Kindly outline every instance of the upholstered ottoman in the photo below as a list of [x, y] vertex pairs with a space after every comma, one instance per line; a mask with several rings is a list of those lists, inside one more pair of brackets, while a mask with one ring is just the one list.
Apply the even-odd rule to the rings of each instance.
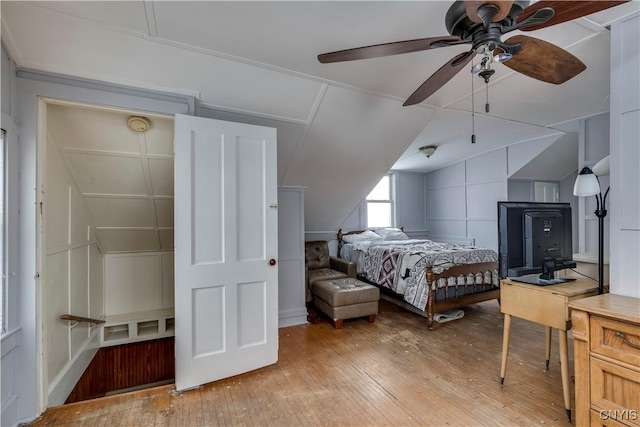
[[373, 323], [378, 312], [378, 301], [380, 297], [379, 288], [353, 278], [339, 278], [318, 281], [314, 282], [311, 290], [314, 297], [315, 306], [324, 313], [333, 319], [333, 326], [339, 330], [342, 326], [343, 319], [348, 319], [367, 316], [370, 323]]

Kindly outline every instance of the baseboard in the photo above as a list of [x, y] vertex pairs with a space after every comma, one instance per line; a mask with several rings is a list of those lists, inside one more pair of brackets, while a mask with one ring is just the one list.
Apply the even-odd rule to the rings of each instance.
[[48, 395], [48, 402], [47, 407], [59, 406], [64, 404], [76, 384], [84, 372], [99, 349], [99, 332], [96, 328], [89, 339], [84, 344], [81, 351], [77, 352], [77, 357], [67, 363], [61, 372], [54, 379], [49, 386]]
[[279, 312], [278, 328], [293, 326], [307, 323], [307, 312], [306, 307], [302, 307], [304, 308], [300, 308], [289, 310], [284, 310]]

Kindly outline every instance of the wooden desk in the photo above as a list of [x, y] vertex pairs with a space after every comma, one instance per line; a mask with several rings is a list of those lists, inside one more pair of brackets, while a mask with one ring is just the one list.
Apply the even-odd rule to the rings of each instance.
[[504, 382], [509, 348], [511, 321], [511, 315], [546, 326], [546, 363], [548, 368], [550, 354], [551, 328], [557, 329], [559, 338], [559, 350], [564, 401], [569, 421], [571, 420], [571, 412], [569, 386], [569, 372], [567, 344], [567, 332], [571, 327], [571, 320], [569, 302], [576, 299], [597, 295], [597, 283], [592, 280], [584, 278], [577, 278], [577, 280], [556, 285], [544, 286], [531, 285], [506, 279], [501, 281], [500, 305], [504, 318], [503, 343], [500, 377], [502, 386]]

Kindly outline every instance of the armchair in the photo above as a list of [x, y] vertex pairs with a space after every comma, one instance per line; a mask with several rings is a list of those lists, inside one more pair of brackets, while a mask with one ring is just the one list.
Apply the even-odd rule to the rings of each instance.
[[322, 280], [345, 278], [349, 277], [356, 278], [356, 265], [349, 261], [329, 255], [329, 249], [327, 241], [309, 241], [305, 243], [305, 293], [307, 302], [312, 301], [311, 286], [314, 282]]

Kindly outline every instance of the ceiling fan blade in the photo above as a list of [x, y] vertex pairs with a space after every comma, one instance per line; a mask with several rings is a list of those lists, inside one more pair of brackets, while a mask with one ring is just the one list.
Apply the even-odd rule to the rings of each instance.
[[[509, 60], [502, 64], [516, 71], [533, 78], [542, 81], [555, 84], [561, 84], [571, 79], [586, 69], [586, 65], [573, 55], [565, 50], [548, 42], [535, 38], [523, 35], [515, 35], [504, 42], [509, 45], [522, 44], [522, 49]], [[502, 49], [499, 48], [495, 51], [499, 53]]]
[[318, 55], [319, 62], [324, 63], [329, 63], [374, 58], [413, 52], [426, 50], [445, 46], [447, 42], [455, 42], [461, 39], [457, 36], [444, 36], [440, 37], [436, 37], [394, 42], [342, 50]]
[[496, 10], [490, 22], [498, 22], [504, 19], [509, 13], [514, 0], [495, 0], [491, 1], [485, 0], [465, 0], [464, 3], [467, 16], [474, 22], [483, 23], [482, 12], [478, 13], [478, 9], [485, 5], [491, 5], [495, 7]]
[[542, 0], [532, 4], [520, 12], [516, 18], [517, 23], [522, 21], [539, 9], [549, 7], [554, 9], [555, 15], [548, 21], [542, 24], [523, 27], [520, 31], [531, 31], [547, 27], [582, 17], [625, 3], [630, 0], [619, 0], [615, 1], [605, 0], [597, 0], [591, 1], [575, 0], [571, 1], [561, 0]]
[[461, 53], [453, 58], [439, 69], [420, 86], [405, 102], [402, 106], [408, 106], [417, 104], [422, 102], [434, 93], [450, 80], [463, 68], [468, 64], [476, 53], [472, 49], [472, 51]]

